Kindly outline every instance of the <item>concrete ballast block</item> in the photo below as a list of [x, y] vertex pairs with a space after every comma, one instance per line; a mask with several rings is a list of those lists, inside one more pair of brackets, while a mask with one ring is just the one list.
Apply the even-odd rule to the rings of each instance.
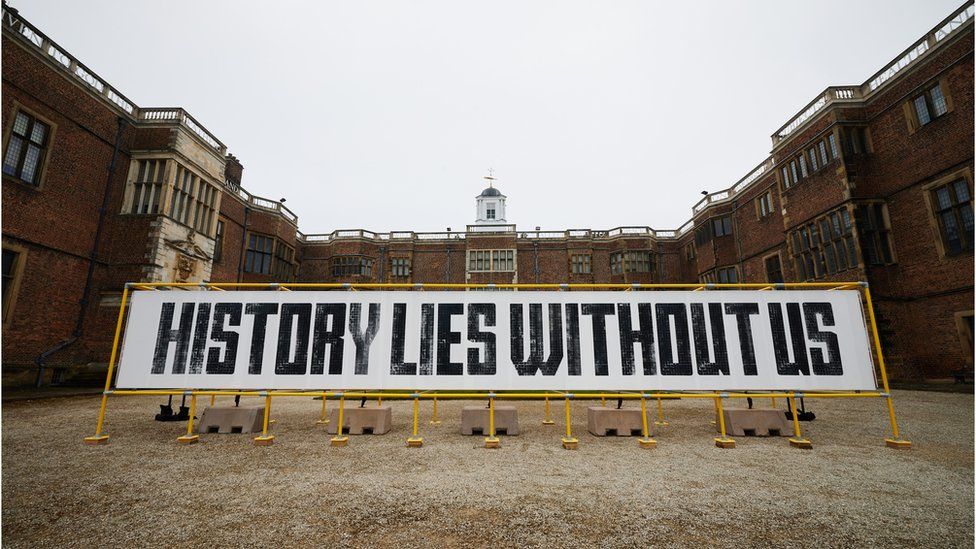
[[205, 408], [200, 418], [197, 428], [197, 433], [219, 433], [223, 434], [234, 433], [254, 433], [263, 431], [263, 419], [265, 407], [253, 407], [214, 406]]
[[[596, 436], [606, 436], [610, 435], [621, 436], [643, 436], [643, 427], [640, 408], [620, 408], [622, 409], [594, 406], [587, 409], [587, 428], [590, 433]], [[647, 411], [647, 423], [648, 431], [647, 436], [653, 436], [653, 420]]]
[[[784, 411], [770, 408], [755, 408], [751, 409], [739, 408], [723, 408], [723, 413], [727, 434], [731, 436], [793, 436], [793, 423], [787, 418]], [[716, 418], [716, 427], [720, 430], [717, 416]]]
[[[343, 431], [352, 435], [372, 434], [377, 435], [386, 434], [391, 429], [392, 419], [392, 408], [389, 404], [380, 406], [346, 407], [343, 411]], [[338, 408], [330, 409], [330, 422], [326, 432], [330, 434], [338, 434]]]
[[[461, 434], [466, 435], [489, 435], [489, 409], [484, 406], [465, 406], [462, 410], [462, 419]], [[504, 406], [494, 405], [494, 417], [495, 435], [501, 434], [514, 436], [519, 434], [519, 426], [517, 412], [515, 406]]]

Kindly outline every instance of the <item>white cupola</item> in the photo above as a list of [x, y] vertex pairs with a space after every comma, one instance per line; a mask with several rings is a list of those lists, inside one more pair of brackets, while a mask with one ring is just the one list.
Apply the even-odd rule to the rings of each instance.
[[506, 224], [505, 211], [505, 206], [506, 196], [501, 193], [497, 188], [494, 188], [493, 183], [495, 179], [491, 174], [484, 177], [489, 183], [489, 187], [484, 189], [476, 198], [476, 224], [481, 225], [502, 225]]

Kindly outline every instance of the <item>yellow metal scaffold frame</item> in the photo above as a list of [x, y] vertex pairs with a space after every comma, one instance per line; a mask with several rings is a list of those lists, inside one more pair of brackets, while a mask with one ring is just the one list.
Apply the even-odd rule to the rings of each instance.
[[[210, 396], [212, 405], [216, 396], [258, 396], [266, 399], [262, 433], [253, 439], [256, 445], [271, 445], [275, 437], [268, 432], [272, 397], [314, 397], [322, 399], [322, 412], [317, 424], [327, 424], [326, 405], [328, 398], [338, 399], [337, 435], [331, 439], [332, 446], [345, 446], [349, 438], [342, 433], [345, 398], [413, 399], [412, 435], [406, 440], [409, 447], [420, 447], [424, 444], [419, 432], [419, 400], [433, 400], [434, 410], [431, 424], [437, 425], [437, 399], [489, 399], [489, 428], [484, 447], [493, 448], [500, 446], [494, 427], [494, 399], [545, 400], [545, 425], [553, 425], [550, 413], [550, 399], [565, 400], [566, 436], [561, 439], [565, 449], [577, 449], [578, 441], [572, 434], [570, 400], [639, 399], [643, 418], [642, 436], [637, 440], [641, 448], [654, 448], [657, 442], [650, 438], [646, 417], [646, 399], [657, 399], [658, 417], [655, 425], [666, 426], [661, 398], [708, 398], [714, 400], [721, 435], [713, 440], [719, 448], [735, 448], [734, 439], [727, 436], [722, 403], [724, 399], [753, 397], [786, 398], [793, 412], [794, 436], [789, 439], [791, 447], [812, 448], [812, 442], [802, 437], [795, 405], [795, 398], [882, 398], [886, 403], [892, 434], [883, 440], [890, 448], [911, 448], [911, 442], [900, 437], [869, 286], [866, 282], [812, 282], [806, 283], [672, 284], [475, 284], [420, 283], [126, 283], [122, 295], [104, 388], [94, 435], [84, 438], [86, 444], [96, 445], [108, 442], [110, 435], [103, 433], [109, 395], [186, 395], [191, 397], [191, 409], [186, 434], [178, 438], [179, 443], [192, 444], [200, 439], [192, 431], [197, 396]], [[488, 289], [568, 291], [575, 290], [647, 291], [662, 290], [704, 291], [711, 290], [859, 290], [863, 299], [862, 304], [867, 314], [874, 355], [883, 390], [846, 392], [840, 391], [799, 392], [793, 391], [742, 392], [645, 391], [637, 392], [600, 392], [590, 391], [570, 392], [422, 391], [264, 390], [113, 389], [111, 385], [117, 360], [130, 291], [157, 291], [168, 289], [215, 291], [238, 290], [272, 290], [281, 291], [304, 290], [453, 290]]]

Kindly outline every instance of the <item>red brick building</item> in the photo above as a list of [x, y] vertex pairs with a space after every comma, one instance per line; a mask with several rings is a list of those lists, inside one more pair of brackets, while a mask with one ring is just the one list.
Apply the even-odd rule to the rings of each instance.
[[3, 11], [3, 385], [92, 380], [103, 377], [123, 283], [139, 281], [237, 281], [551, 283], [769, 282], [862, 280], [870, 282], [893, 378], [938, 378], [973, 365], [973, 3], [968, 2], [861, 85], [828, 87], [773, 134], [771, 155], [729, 189], [708, 195], [692, 208], [692, 219], [676, 231], [627, 226], [608, 230], [526, 231], [504, 221], [505, 196], [491, 186], [478, 197], [478, 220], [461, 231], [430, 233], [341, 230], [326, 234], [302, 234], [297, 217], [280, 202], [254, 196], [242, 188], [243, 165], [202, 124], [180, 108], [140, 107], [8, 7]]

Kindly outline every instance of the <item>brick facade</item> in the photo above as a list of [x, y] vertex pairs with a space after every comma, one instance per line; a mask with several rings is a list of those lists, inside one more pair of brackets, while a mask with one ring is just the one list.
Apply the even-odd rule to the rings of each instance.
[[[31, 184], [3, 174], [3, 249], [16, 259], [4, 289], [3, 384], [33, 383], [42, 354], [46, 381], [54, 370], [74, 381], [103, 377], [123, 285], [134, 281], [247, 282], [567, 283], [708, 283], [732, 270], [740, 282], [767, 282], [777, 260], [783, 281], [802, 281], [804, 269], [793, 234], [819, 224], [830, 212], [847, 212], [856, 261], [824, 266], [806, 279], [869, 282], [876, 304], [883, 343], [895, 378], [938, 378], [972, 365], [973, 256], [971, 231], [963, 235], [969, 246], [958, 252], [947, 249], [935, 210], [936, 188], [959, 181], [969, 190], [969, 212], [973, 185], [973, 21], [971, 2], [952, 15], [962, 22], [944, 33], [942, 23], [924, 38], [925, 52], [899, 70], [880, 72], [860, 86], [828, 89], [773, 135], [773, 151], [757, 170], [726, 191], [710, 194], [694, 207], [691, 220], [677, 231], [656, 231], [647, 227], [553, 232], [520, 230], [512, 224], [481, 232], [376, 234], [368, 231], [339, 231], [322, 235], [302, 234], [296, 217], [280, 202], [253, 196], [242, 187], [244, 165], [184, 110], [138, 108], [5, 5], [3, 30], [3, 145], [6, 152], [15, 118], [22, 111], [51, 129], [37, 181]], [[866, 204], [880, 207], [891, 260], [871, 261], [867, 257], [868, 222], [857, 217]], [[137, 211], [142, 161], [160, 161], [156, 211]], [[938, 84], [948, 111], [922, 126], [911, 109], [915, 98]], [[512, 270], [469, 270], [469, 251], [514, 250]], [[188, 172], [198, 180], [198, 219], [180, 220], [180, 178]], [[817, 165], [804, 165], [807, 175], [793, 184], [790, 165], [813, 149]], [[712, 226], [728, 217], [731, 234], [712, 235]], [[830, 138], [836, 148], [823, 163], [819, 146]], [[573, 272], [574, 258], [587, 266], [590, 272]], [[208, 204], [204, 188], [218, 191]]]

